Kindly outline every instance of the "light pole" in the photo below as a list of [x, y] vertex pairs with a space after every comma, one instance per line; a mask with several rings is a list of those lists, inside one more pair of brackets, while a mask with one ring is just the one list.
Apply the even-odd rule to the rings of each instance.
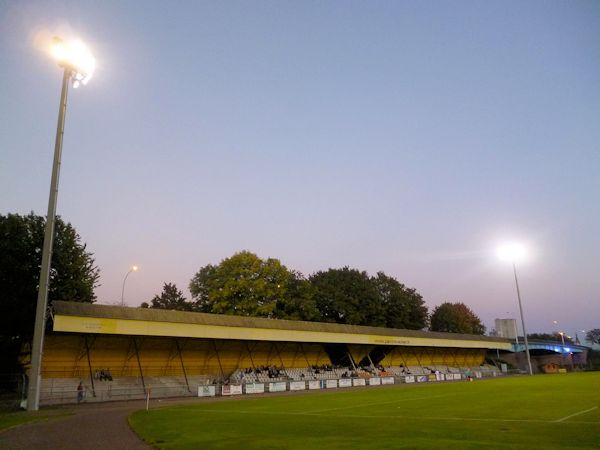
[[127, 273], [124, 278], [122, 288], [121, 302], [121, 306], [124, 306], [124, 298], [125, 284], [128, 277], [132, 272], [134, 272], [138, 271], [138, 266], [135, 265], [131, 267], [131, 268]]
[[520, 315], [524, 337], [525, 348], [528, 366], [529, 375], [533, 375], [532, 369], [526, 329], [518, 280], [516, 268], [516, 261], [522, 259], [525, 255], [525, 251], [524, 247], [518, 244], [508, 244], [498, 248], [497, 254], [499, 258], [512, 264], [517, 294]]
[[[565, 335], [564, 331], [558, 331], [559, 336], [560, 334], [561, 340], [561, 345], [562, 343], [561, 352], [561, 359], [563, 367], [565, 365], [564, 362], [565, 343], [564, 336]], [[554, 320], [553, 323], [553, 324], [558, 325], [558, 321]]]
[[39, 399], [41, 379], [41, 365], [43, 350], [51, 262], [54, 234], [59, 177], [67, 100], [68, 86], [72, 82], [74, 88], [87, 83], [92, 76], [95, 68], [95, 60], [85, 45], [80, 41], [65, 42], [55, 37], [50, 51], [52, 55], [64, 70], [63, 76], [53, 162], [47, 215], [43, 245], [39, 285], [32, 348], [27, 407], [28, 411], [35, 411], [39, 409]]

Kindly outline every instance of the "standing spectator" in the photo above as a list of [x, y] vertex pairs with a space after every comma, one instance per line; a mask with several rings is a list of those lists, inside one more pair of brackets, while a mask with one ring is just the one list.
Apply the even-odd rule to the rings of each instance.
[[81, 380], [79, 384], [77, 387], [77, 402], [78, 404], [82, 402], [84, 397], [84, 390], [83, 385]]

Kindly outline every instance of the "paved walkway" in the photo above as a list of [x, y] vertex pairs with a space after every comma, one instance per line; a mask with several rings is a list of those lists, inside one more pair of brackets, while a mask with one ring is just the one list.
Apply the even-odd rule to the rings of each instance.
[[[45, 421], [21, 425], [0, 433], [0, 448], [5, 449], [99, 449], [112, 449], [147, 450], [151, 448], [140, 440], [128, 425], [127, 417], [132, 412], [146, 407], [144, 401], [130, 401], [128, 402], [102, 403], [95, 403], [65, 406], [54, 409], [59, 417]], [[62, 417], [61, 413], [69, 414]]]
[[[48, 420], [21, 425], [0, 433], [0, 449], [28, 450], [35, 449], [70, 450], [148, 450], [152, 448], [139, 439], [129, 426], [127, 418], [132, 412], [145, 409], [145, 400], [98, 403], [83, 403], [79, 405], [70, 405], [42, 408], [45, 412], [51, 412], [57, 416]], [[214, 397], [206, 398], [192, 397], [154, 400], [150, 403], [151, 408], [168, 406], [178, 404], [223, 401], [231, 401], [254, 398], [253, 394], [242, 397]], [[271, 396], [306, 395], [319, 394], [318, 390], [312, 391], [291, 391], [269, 394]]]

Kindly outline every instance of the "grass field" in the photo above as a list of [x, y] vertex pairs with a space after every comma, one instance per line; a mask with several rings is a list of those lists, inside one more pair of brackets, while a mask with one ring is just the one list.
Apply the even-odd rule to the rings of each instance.
[[472, 381], [341, 389], [280, 396], [256, 396], [214, 401], [200, 400], [196, 403], [137, 412], [130, 416], [130, 424], [143, 439], [158, 448], [177, 449], [208, 449], [212, 448], [243, 449], [383, 449], [396, 448], [419, 449], [534, 449], [577, 448], [600, 449], [600, 372], [582, 374], [525, 376]]

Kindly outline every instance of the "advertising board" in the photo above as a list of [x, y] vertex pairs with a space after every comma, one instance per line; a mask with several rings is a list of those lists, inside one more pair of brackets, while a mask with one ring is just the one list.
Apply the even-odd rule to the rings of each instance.
[[206, 397], [215, 396], [216, 394], [216, 389], [214, 385], [206, 385], [204, 386], [198, 386], [198, 396], [201, 397]]
[[269, 392], [282, 392], [286, 391], [286, 382], [273, 382], [269, 383]]
[[290, 384], [290, 391], [306, 390], [306, 382], [304, 381], [291, 381]]
[[249, 383], [245, 385], [245, 393], [248, 394], [253, 394], [264, 393], [265, 391], [265, 387], [264, 383]]
[[222, 388], [222, 395], [225, 396], [236, 395], [240, 395], [243, 393], [242, 390], [242, 385], [223, 385]]

